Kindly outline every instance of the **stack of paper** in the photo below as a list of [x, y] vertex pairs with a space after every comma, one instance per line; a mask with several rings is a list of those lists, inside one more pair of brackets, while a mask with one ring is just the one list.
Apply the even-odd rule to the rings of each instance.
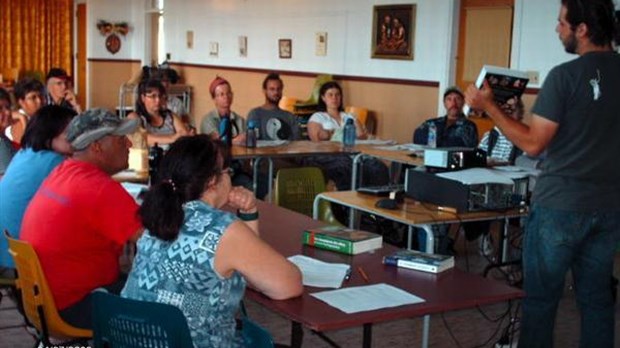
[[345, 278], [350, 271], [350, 265], [339, 263], [328, 263], [302, 255], [295, 255], [288, 258], [288, 260], [298, 266], [301, 271], [303, 279], [303, 285], [315, 287], [336, 288], [340, 288]]
[[258, 148], [267, 147], [275, 147], [287, 144], [290, 142], [287, 140], [258, 140], [257, 142], [257, 146]]

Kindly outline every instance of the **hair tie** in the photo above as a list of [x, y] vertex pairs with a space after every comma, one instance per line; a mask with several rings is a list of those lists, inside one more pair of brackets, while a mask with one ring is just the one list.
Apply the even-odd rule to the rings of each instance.
[[166, 179], [161, 182], [169, 184], [172, 188], [173, 192], [176, 192], [176, 186], [173, 180], [171, 179]]

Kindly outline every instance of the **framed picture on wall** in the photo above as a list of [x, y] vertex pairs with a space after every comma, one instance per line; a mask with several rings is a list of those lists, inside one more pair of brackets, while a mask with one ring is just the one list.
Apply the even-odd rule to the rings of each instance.
[[288, 59], [292, 57], [292, 40], [290, 39], [279, 39], [278, 44], [279, 42], [278, 48], [279, 46], [279, 58], [284, 59]]
[[371, 56], [372, 58], [413, 60], [416, 6], [415, 4], [400, 4], [396, 5], [382, 5], [374, 6], [373, 13], [373, 26]]

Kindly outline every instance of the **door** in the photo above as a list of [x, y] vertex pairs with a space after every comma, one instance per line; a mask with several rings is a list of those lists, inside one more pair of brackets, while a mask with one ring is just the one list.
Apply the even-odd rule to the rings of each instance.
[[504, 67], [509, 67], [511, 50], [514, 0], [462, 0], [460, 13], [459, 38], [457, 60], [456, 83], [462, 90], [475, 81], [483, 65], [486, 64]]

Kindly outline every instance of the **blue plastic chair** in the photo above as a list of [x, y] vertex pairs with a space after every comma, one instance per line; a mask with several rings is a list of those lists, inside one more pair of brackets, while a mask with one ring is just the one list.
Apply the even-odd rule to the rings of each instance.
[[142, 348], [157, 347], [180, 348], [193, 347], [193, 343], [185, 316], [178, 307], [166, 304], [128, 299], [102, 291], [96, 291], [93, 295], [93, 320], [94, 346], [98, 348]]

